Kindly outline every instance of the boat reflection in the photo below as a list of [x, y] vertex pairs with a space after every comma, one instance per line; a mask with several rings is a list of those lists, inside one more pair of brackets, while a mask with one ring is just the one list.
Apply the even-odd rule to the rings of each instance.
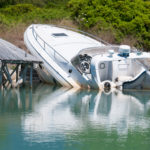
[[150, 128], [150, 93], [147, 91], [128, 91], [122, 92], [117, 90], [110, 93], [107, 93], [95, 91], [90, 91], [84, 90], [80, 91], [75, 89], [69, 89], [57, 87], [51, 87], [44, 85], [39, 85], [31, 89], [27, 87], [22, 88], [18, 89], [0, 91], [0, 114], [1, 118], [9, 118], [13, 116], [17, 122], [21, 122], [21, 127], [24, 134], [24, 138], [29, 141], [42, 142], [57, 140], [64, 138], [67, 135], [77, 134], [83, 132], [87, 132], [91, 129], [98, 131], [102, 131], [110, 133], [114, 131], [119, 135], [127, 135], [129, 131], [144, 130]]
[[36, 96], [32, 99], [38, 98], [38, 103], [34, 104], [32, 112], [22, 116], [22, 128], [26, 136], [26, 140], [30, 140], [38, 142], [45, 142], [55, 140], [61, 138], [66, 135], [71, 134], [75, 132], [81, 132], [88, 127], [95, 129], [101, 129], [107, 131], [105, 132], [117, 131], [118, 135], [127, 135], [129, 130], [145, 129], [150, 128], [150, 118], [148, 117], [150, 114], [150, 93], [146, 91], [138, 92], [127, 92], [115, 91], [111, 93], [107, 94], [103, 92], [91, 91], [78, 91], [74, 89], [68, 89], [60, 88], [46, 94], [35, 90]]

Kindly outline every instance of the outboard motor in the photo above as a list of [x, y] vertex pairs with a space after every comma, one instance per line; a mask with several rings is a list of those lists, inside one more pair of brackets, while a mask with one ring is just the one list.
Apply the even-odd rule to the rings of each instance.
[[119, 56], [127, 58], [128, 56], [129, 58], [130, 50], [130, 46], [126, 45], [121, 45], [119, 48]]

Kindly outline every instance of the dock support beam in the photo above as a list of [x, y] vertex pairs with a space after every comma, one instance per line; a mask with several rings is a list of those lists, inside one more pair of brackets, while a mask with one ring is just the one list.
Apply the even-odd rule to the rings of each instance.
[[[33, 68], [34, 62], [29, 62], [31, 63], [26, 62], [22, 63], [24, 62], [17, 62], [1, 61], [0, 59], [0, 89], [1, 87], [6, 88], [11, 86], [12, 87], [16, 87], [20, 84], [23, 83], [24, 86], [26, 82], [26, 79], [30, 85], [31, 89], [33, 85], [33, 76], [34, 78], [33, 74], [34, 72]], [[12, 68], [9, 68], [9, 64], [12, 65], [14, 65], [10, 67]], [[20, 70], [20, 66], [21, 68], [21, 73]]]
[[23, 86], [25, 84], [27, 71], [28, 67], [28, 64], [24, 65], [22, 65], [21, 68], [22, 70], [23, 68], [22, 72], [23, 82]]
[[6, 82], [7, 81], [9, 81], [9, 82], [11, 85], [12, 87], [12, 81], [11, 76], [8, 69], [7, 64], [4, 64], [3, 70], [7, 78]]
[[19, 76], [19, 71], [18, 73], [19, 69], [19, 65], [17, 65], [16, 68], [16, 84], [18, 82]]

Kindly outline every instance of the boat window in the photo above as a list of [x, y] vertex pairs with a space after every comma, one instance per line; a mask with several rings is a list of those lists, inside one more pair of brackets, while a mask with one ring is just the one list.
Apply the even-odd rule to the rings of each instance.
[[100, 64], [100, 69], [105, 69], [105, 64], [103, 63]]
[[63, 33], [53, 33], [52, 36], [57, 37], [62, 37], [69, 36], [67, 34]]

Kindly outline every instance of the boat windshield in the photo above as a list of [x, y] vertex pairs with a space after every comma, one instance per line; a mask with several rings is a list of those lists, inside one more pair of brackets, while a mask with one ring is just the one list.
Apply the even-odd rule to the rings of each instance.
[[[109, 50], [113, 50], [115, 53], [119, 53], [120, 45], [110, 45], [108, 46], [94, 47], [83, 49], [77, 54], [79, 55], [83, 55], [87, 54], [87, 55], [92, 57], [96, 55], [99, 55], [104, 54], [109, 52]], [[142, 51], [140, 51], [135, 48], [131, 48], [130, 52], [131, 50], [131, 52], [135, 52], [138, 53]]]
[[102, 54], [106, 53], [110, 50], [114, 50], [114, 52], [118, 52], [119, 48], [119, 46], [103, 46], [99, 47], [95, 47], [83, 49], [80, 51], [78, 55], [83, 55], [87, 54], [88, 56], [93, 57], [93, 56]]

